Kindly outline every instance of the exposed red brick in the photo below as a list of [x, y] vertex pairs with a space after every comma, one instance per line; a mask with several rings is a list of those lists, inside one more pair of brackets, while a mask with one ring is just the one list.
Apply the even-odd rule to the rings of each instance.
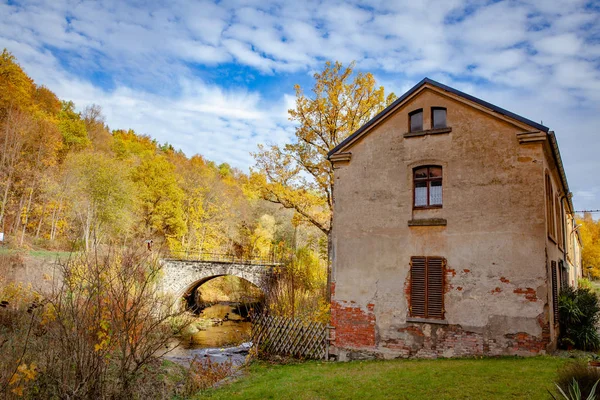
[[526, 299], [532, 302], [534, 302], [538, 300], [536, 292], [536, 290], [532, 288], [524, 288], [526, 289], [520, 288], [516, 288], [514, 291], [515, 294], [524, 294]]
[[538, 316], [538, 320], [542, 328], [542, 336], [535, 336], [522, 332], [504, 335], [504, 340], [486, 337], [486, 334], [468, 331], [464, 329], [459, 325], [449, 325], [436, 327], [429, 335], [425, 335], [421, 325], [411, 325], [396, 329], [400, 336], [383, 341], [378, 345], [392, 350], [402, 357], [414, 357], [435, 358], [447, 356], [447, 350], [452, 350], [451, 355], [455, 357], [481, 355], [487, 355], [491, 356], [517, 354], [523, 355], [524, 353], [537, 354], [545, 352], [550, 341], [549, 327], [543, 313]]
[[453, 277], [456, 276], [456, 271], [453, 269], [451, 269], [447, 268], [445, 272]]
[[463, 289], [463, 288], [459, 286], [458, 288], [457, 286], [457, 290], [459, 291], [462, 291]]
[[509, 345], [509, 349], [517, 352], [528, 351], [532, 353], [539, 353], [545, 350], [548, 342], [544, 335], [540, 338], [523, 332], [519, 332], [514, 334], [507, 334], [504, 336], [508, 339], [511, 339], [511, 343]]
[[332, 301], [331, 306], [331, 322], [335, 329], [335, 338], [334, 345], [343, 348], [374, 348], [376, 343], [375, 326], [374, 304], [367, 304], [367, 310], [360, 309], [360, 307], [347, 302], [342, 302]]
[[497, 287], [490, 292], [493, 294], [494, 294], [502, 292], [502, 289], [499, 287]]
[[500, 278], [501, 282], [506, 283], [510, 283], [510, 280], [506, 279], [508, 278], [502, 277]]
[[398, 332], [403, 332], [410, 333], [417, 336], [423, 337], [424, 335], [422, 330], [417, 326], [409, 326], [407, 327], [398, 329]]
[[472, 271], [469, 269], [463, 269], [463, 272], [465, 273], [469, 273]]

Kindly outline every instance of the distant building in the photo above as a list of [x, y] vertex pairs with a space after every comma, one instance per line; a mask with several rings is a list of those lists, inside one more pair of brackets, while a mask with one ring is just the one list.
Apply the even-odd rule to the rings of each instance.
[[335, 171], [331, 318], [335, 337], [333, 344], [341, 360], [370, 356], [383, 357], [444, 357], [478, 355], [532, 355], [553, 351], [558, 343], [557, 298], [561, 285], [576, 285], [581, 273], [580, 243], [574, 222], [571, 196], [554, 133], [544, 126], [430, 79], [424, 79], [329, 153]]

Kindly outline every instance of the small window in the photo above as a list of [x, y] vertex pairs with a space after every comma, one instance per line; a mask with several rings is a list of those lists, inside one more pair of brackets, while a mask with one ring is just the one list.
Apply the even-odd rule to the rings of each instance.
[[409, 114], [410, 122], [410, 132], [415, 132], [422, 131], [423, 129], [423, 113], [422, 109], [419, 109], [414, 111]]
[[410, 272], [410, 301], [409, 308], [410, 316], [423, 318], [440, 319], [444, 319], [444, 270], [446, 259], [439, 257], [411, 257]]
[[438, 107], [433, 107], [432, 110], [432, 129], [436, 129], [445, 128], [447, 127], [446, 118], [446, 108]]
[[427, 166], [423, 167], [415, 168], [413, 172], [414, 190], [414, 208], [433, 208], [442, 207], [442, 167], [438, 166]]

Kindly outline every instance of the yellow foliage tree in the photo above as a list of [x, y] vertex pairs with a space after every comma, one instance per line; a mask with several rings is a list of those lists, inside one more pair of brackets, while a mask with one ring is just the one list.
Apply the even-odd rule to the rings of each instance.
[[262, 197], [266, 200], [280, 204], [287, 208], [293, 209], [305, 219], [328, 235], [331, 229], [333, 180], [333, 170], [327, 158], [327, 153], [337, 146], [343, 140], [392, 102], [396, 98], [393, 93], [386, 97], [383, 86], [377, 87], [373, 75], [369, 73], [359, 73], [353, 74], [354, 64], [345, 67], [340, 63], [327, 62], [323, 71], [314, 75], [315, 83], [312, 97], [306, 96], [299, 85], [295, 85], [296, 97], [296, 108], [288, 111], [291, 120], [298, 123], [295, 134], [297, 141], [283, 146], [259, 147], [259, 152], [254, 155], [258, 172], [253, 175], [253, 182], [260, 188]]
[[600, 221], [594, 221], [590, 213], [586, 213], [583, 218], [577, 220], [577, 224], [581, 225], [579, 229], [582, 242], [582, 263], [585, 271], [589, 268], [589, 272], [594, 279], [600, 279]]

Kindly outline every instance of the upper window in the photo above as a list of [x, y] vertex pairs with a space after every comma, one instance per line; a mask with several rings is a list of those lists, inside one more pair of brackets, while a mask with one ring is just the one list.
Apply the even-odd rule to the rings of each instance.
[[444, 275], [445, 259], [440, 257], [411, 257], [410, 282], [410, 302], [409, 306], [410, 316], [423, 318], [444, 319]]
[[437, 166], [416, 167], [413, 172], [414, 190], [414, 208], [434, 208], [442, 207], [442, 167]]
[[446, 108], [438, 107], [432, 107], [432, 129], [446, 128], [447, 127], [446, 116]]
[[410, 132], [415, 132], [422, 131], [423, 129], [423, 111], [424, 110], [420, 109], [414, 111], [409, 114], [410, 122]]

